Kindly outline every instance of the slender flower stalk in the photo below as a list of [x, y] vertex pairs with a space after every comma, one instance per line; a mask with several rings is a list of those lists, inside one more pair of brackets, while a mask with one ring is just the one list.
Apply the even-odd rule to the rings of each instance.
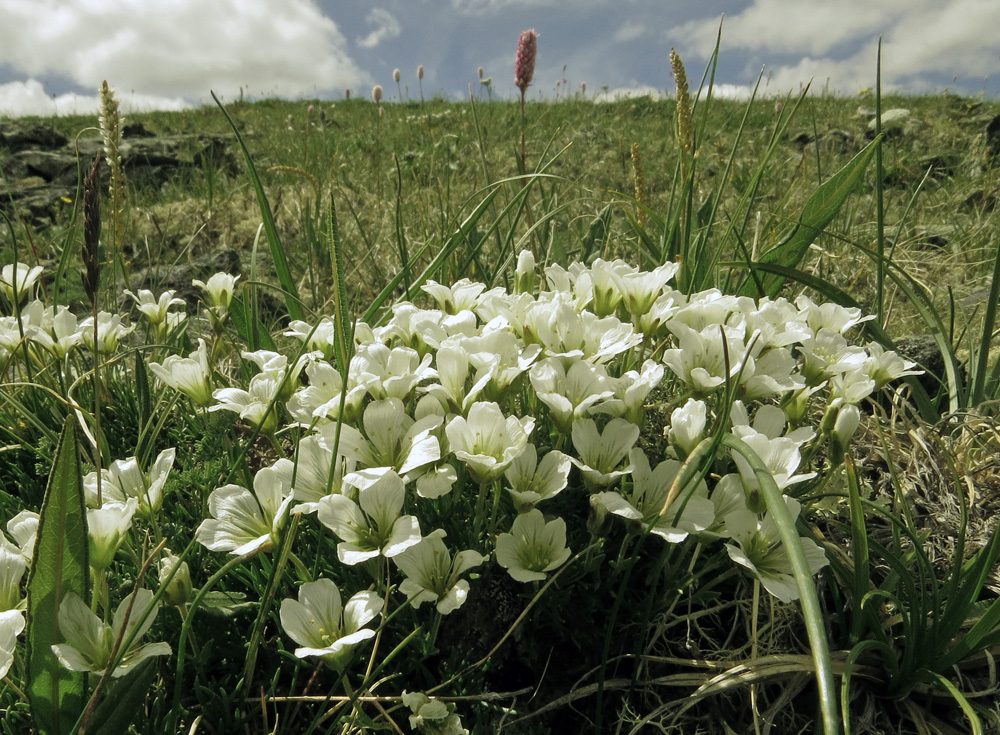
[[422, 81], [424, 77], [424, 66], [419, 64], [417, 71], [418, 81], [420, 93], [421, 101], [421, 107], [424, 103], [424, 98], [422, 88]]

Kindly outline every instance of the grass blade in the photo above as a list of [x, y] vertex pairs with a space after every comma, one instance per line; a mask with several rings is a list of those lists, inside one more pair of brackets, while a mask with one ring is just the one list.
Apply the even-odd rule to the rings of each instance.
[[282, 289], [289, 315], [294, 320], [302, 320], [304, 315], [296, 284], [291, 274], [267, 198], [248, 149], [235, 123], [213, 91], [212, 96], [233, 130], [244, 157], [257, 198], [262, 217], [263, 224], [279, 283]]
[[38, 532], [27, 590], [28, 694], [32, 715], [39, 731], [45, 735], [60, 735], [71, 732], [85, 704], [85, 676], [62, 668], [51, 647], [62, 640], [58, 628], [57, 613], [62, 599], [70, 591], [85, 599], [88, 574], [88, 541], [77, 432], [75, 419], [71, 416], [66, 421], [55, 457], [40, 515]]

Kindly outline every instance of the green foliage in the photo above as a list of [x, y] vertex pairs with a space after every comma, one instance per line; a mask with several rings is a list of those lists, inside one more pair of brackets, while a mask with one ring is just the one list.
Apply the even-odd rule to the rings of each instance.
[[84, 598], [88, 590], [87, 526], [84, 506], [76, 422], [71, 417], [66, 423], [56, 454], [39, 518], [38, 534], [27, 588], [28, 690], [34, 722], [39, 731], [48, 735], [64, 735], [73, 731], [77, 718], [83, 710], [86, 684], [84, 675], [68, 671], [61, 666], [52, 649], [52, 645], [61, 642], [57, 614], [62, 599], [70, 592]]

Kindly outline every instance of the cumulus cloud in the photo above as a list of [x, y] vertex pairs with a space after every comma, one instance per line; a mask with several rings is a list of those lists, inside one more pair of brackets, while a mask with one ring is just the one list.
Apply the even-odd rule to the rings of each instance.
[[366, 17], [366, 22], [376, 27], [366, 37], [356, 39], [356, 43], [361, 47], [369, 49], [375, 47], [384, 40], [398, 37], [401, 33], [400, 24], [394, 16], [386, 10], [377, 8], [371, 11]]
[[[994, 0], [845, 0], [835, 3], [824, 0], [754, 0], [746, 10], [726, 18], [722, 30], [723, 50], [744, 49], [755, 52], [768, 65], [771, 91], [796, 90], [811, 79], [835, 91], [853, 92], [873, 85], [875, 76], [875, 45], [882, 35], [882, 80], [886, 88], [904, 88], [915, 93], [931, 90], [929, 79], [935, 75], [983, 78], [1000, 67], [1000, 52], [995, 39], [995, 29], [1000, 26], [1000, 4]], [[719, 19], [690, 21], [669, 31], [671, 36], [685, 38], [697, 52], [706, 57], [715, 47]]]
[[347, 44], [335, 23], [323, 15], [311, 0], [173, 0], [169, 3], [146, 4], [129, 0], [5, 0], [0, 5], [0, 63], [30, 78], [55, 74], [95, 91], [104, 79], [119, 90], [160, 97], [207, 97], [210, 88], [225, 96], [235, 95], [241, 88], [252, 94], [295, 96], [358, 84], [364, 76], [345, 51]]
[[[0, 84], [0, 114], [13, 117], [24, 116], [85, 115], [96, 115], [99, 108], [99, 98], [95, 95], [62, 94], [54, 96], [47, 93], [42, 83], [33, 79], [29, 80]], [[116, 93], [120, 108], [124, 114], [154, 110], [178, 110], [188, 108], [189, 104], [183, 98], [140, 94], [131, 92]]]

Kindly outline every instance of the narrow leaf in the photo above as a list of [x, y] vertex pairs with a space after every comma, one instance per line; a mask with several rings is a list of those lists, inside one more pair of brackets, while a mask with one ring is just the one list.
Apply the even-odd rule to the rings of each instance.
[[31, 711], [37, 728], [44, 735], [59, 735], [70, 733], [85, 704], [85, 675], [64, 670], [51, 648], [62, 641], [58, 628], [57, 615], [60, 602], [69, 591], [85, 599], [88, 582], [88, 540], [75, 417], [70, 416], [66, 422], [54, 460], [40, 514], [38, 532], [27, 590], [28, 695]]
[[[775, 247], [762, 254], [759, 260], [763, 263], [774, 263], [790, 267], [797, 267], [814, 241], [822, 231], [834, 218], [848, 197], [859, 183], [880, 142], [877, 138], [831, 178], [816, 189], [804, 207], [799, 221]], [[766, 295], [772, 298], [776, 297], [784, 282], [782, 278], [769, 277], [764, 279], [764, 288]]]

